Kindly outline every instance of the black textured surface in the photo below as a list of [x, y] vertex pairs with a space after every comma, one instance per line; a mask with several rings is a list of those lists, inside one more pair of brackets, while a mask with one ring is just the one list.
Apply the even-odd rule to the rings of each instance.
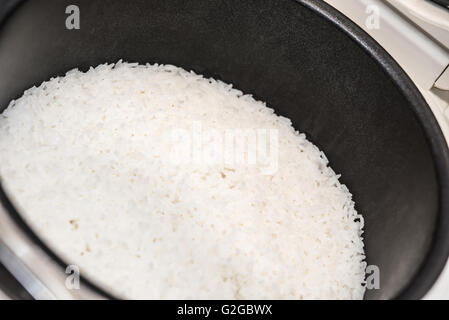
[[64, 0], [26, 1], [6, 22], [0, 32], [0, 110], [6, 107], [9, 100], [19, 97], [25, 89], [75, 67], [85, 70], [92, 65], [124, 59], [130, 61], [173, 64], [232, 83], [238, 88], [268, 103], [277, 113], [292, 119], [295, 127], [304, 133], [326, 153], [335, 171], [343, 175], [342, 180], [352, 192], [359, 211], [365, 218], [365, 242], [368, 263], [378, 265], [381, 271], [381, 289], [368, 291], [366, 298], [420, 298], [438, 275], [447, 256], [448, 229], [447, 206], [448, 152], [440, 131], [425, 102], [399, 67], [369, 38], [346, 19], [318, 0], [264, 0], [166, 1], [76, 0], [81, 10], [81, 30], [65, 30], [65, 7], [73, 2]]
[[429, 0], [447, 9], [449, 9], [449, 0]]

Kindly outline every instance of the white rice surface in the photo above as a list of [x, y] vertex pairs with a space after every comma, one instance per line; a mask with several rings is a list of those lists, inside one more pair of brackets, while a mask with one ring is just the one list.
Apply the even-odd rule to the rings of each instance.
[[[27, 90], [21, 98], [11, 102], [0, 118], [0, 171], [2, 182], [29, 224], [47, 243], [69, 263], [80, 265], [81, 272], [116, 294], [125, 298], [242, 299], [361, 299], [364, 293], [365, 262], [362, 237], [363, 219], [355, 210], [351, 194], [328, 164], [324, 154], [291, 126], [290, 120], [276, 115], [271, 108], [229, 85], [170, 65], [141, 65], [120, 62], [113, 64], [103, 64], [84, 73], [76, 70]], [[214, 128], [222, 132], [227, 129], [274, 129], [278, 131], [278, 168], [271, 174], [261, 174], [261, 166], [220, 164], [208, 165], [196, 163], [175, 164], [169, 159], [173, 146], [171, 131], [181, 128], [191, 130], [194, 123], [201, 123], [202, 128]]]

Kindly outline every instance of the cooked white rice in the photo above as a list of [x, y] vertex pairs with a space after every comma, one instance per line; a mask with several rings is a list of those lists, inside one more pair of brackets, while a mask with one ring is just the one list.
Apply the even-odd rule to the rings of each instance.
[[[362, 234], [363, 219], [356, 211], [348, 189], [341, 184], [322, 152], [294, 129], [288, 119], [275, 115], [272, 109], [224, 83], [169, 65], [140, 65], [119, 62], [97, 66], [84, 73], [76, 70], [27, 90], [21, 98], [11, 103], [0, 119], [0, 171], [2, 182], [28, 222], [42, 238], [68, 262], [79, 265], [82, 272], [116, 294], [126, 298], [245, 299], [359, 299], [363, 297], [365, 268]], [[173, 162], [173, 132], [180, 129], [190, 132], [200, 125], [203, 130], [215, 128], [223, 136], [227, 130], [249, 129], [278, 132], [277, 167], [268, 174], [260, 163], [206, 163], [198, 161]], [[210, 140], [202, 139], [201, 147], [206, 148]]]

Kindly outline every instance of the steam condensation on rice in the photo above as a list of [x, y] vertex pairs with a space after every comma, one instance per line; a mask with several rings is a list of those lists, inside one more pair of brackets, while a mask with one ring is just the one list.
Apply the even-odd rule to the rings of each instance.
[[[95, 280], [116, 295], [129, 298], [200, 299], [358, 299], [363, 298], [365, 269], [362, 235], [363, 219], [354, 208], [351, 194], [328, 164], [324, 154], [291, 126], [290, 120], [276, 115], [266, 105], [224, 83], [169, 65], [140, 65], [119, 62], [97, 66], [84, 73], [76, 70], [27, 90], [21, 98], [12, 102], [0, 118], [0, 171], [2, 182], [29, 224], [65, 261], [79, 265], [83, 274]], [[173, 131], [186, 132], [186, 145], [193, 148], [196, 126], [225, 136], [227, 130], [270, 130], [277, 133], [276, 166], [271, 172], [263, 172], [267, 166], [256, 161], [243, 163], [191, 161], [173, 162]], [[205, 139], [203, 134], [199, 148], [206, 149], [212, 140]]]

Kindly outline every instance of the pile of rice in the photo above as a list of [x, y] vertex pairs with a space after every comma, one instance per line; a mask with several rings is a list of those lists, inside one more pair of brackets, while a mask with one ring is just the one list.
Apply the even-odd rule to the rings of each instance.
[[[291, 126], [290, 120], [276, 115], [271, 108], [229, 85], [170, 65], [142, 65], [119, 62], [97, 66], [84, 73], [76, 70], [27, 90], [21, 98], [12, 102], [0, 117], [0, 171], [2, 183], [29, 224], [68, 263], [80, 266], [82, 275], [90, 277], [115, 294], [125, 298], [200, 299], [361, 299], [364, 294], [365, 263], [362, 237], [363, 219], [355, 210], [351, 194], [328, 164], [324, 154]], [[173, 131], [181, 128], [190, 133], [199, 122], [203, 129], [212, 128], [223, 134], [226, 129], [274, 130], [278, 133], [277, 168], [265, 174], [261, 165], [189, 162], [173, 163]], [[210, 143], [203, 138], [202, 147]]]

